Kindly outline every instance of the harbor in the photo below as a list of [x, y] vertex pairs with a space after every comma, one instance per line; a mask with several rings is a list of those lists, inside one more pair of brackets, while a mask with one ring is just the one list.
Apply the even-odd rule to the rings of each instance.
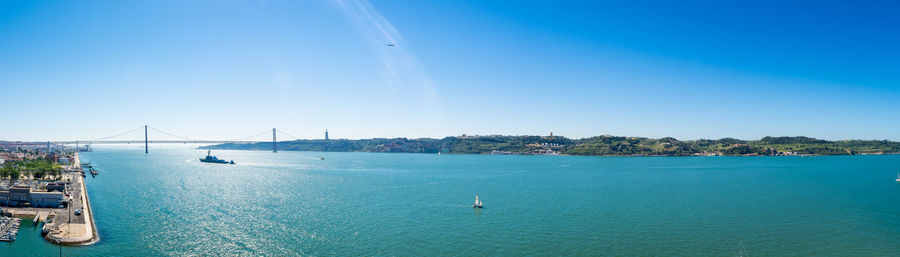
[[19, 218], [4, 217], [0, 217], [0, 241], [4, 241], [8, 242], [15, 241], [21, 223], [21, 219]]
[[42, 231], [46, 231], [47, 235], [44, 237], [49, 241], [59, 244], [66, 245], [81, 245], [92, 244], [99, 240], [93, 218], [93, 213], [87, 191], [84, 182], [84, 177], [79, 175], [74, 177], [76, 190], [72, 193], [72, 204], [60, 215], [44, 224]]
[[[0, 191], [0, 201], [3, 205], [2, 213], [19, 222], [23, 219], [32, 219], [33, 226], [40, 226], [41, 234], [46, 240], [52, 243], [62, 245], [80, 245], [93, 244], [99, 240], [87, 191], [84, 180], [86, 175], [84, 169], [76, 164], [80, 164], [80, 160], [77, 150], [71, 157], [73, 161], [68, 161], [66, 166], [55, 182], [47, 182], [42, 180], [18, 181], [7, 181], [6, 191]], [[17, 238], [14, 233], [7, 237], [6, 227], [0, 227], [0, 235], [3, 241], [13, 241]], [[93, 175], [97, 174], [95, 170], [91, 169]]]
[[[240, 164], [234, 165], [203, 163], [196, 159], [210, 154], [196, 145], [163, 145], [148, 156], [141, 147], [126, 144], [97, 146], [92, 153], [80, 153], [80, 163], [89, 163], [101, 173], [93, 182], [91, 176], [73, 181], [70, 191], [79, 181], [90, 187], [88, 201], [82, 215], [93, 219], [91, 231], [98, 231], [103, 240], [86, 247], [61, 247], [64, 256], [252, 256], [361, 255], [378, 250], [383, 255], [451, 256], [456, 255], [642, 255], [648, 250], [678, 256], [733, 256], [740, 239], [752, 256], [777, 256], [800, 248], [802, 256], [854, 256], [865, 250], [872, 256], [891, 256], [900, 245], [890, 240], [899, 227], [886, 217], [899, 211], [896, 194], [884, 194], [898, 189], [896, 164], [900, 156], [888, 155], [829, 157], [699, 158], [535, 156], [329, 153], [327, 162], [320, 161], [321, 152], [216, 151], [211, 154]], [[61, 245], [40, 235], [44, 222], [33, 225], [34, 217], [43, 216], [52, 224], [54, 219], [67, 222], [69, 217], [56, 217], [51, 208], [27, 208], [29, 213], [21, 213], [21, 227], [15, 242], [0, 242], [0, 247], [10, 248], [3, 256], [57, 256]], [[870, 204], [836, 207], [837, 202], [816, 196], [834, 192], [837, 199]], [[437, 242], [433, 248], [404, 243], [418, 241]], [[773, 201], [781, 201], [784, 205], [759, 209]], [[823, 230], [831, 230], [851, 237], [835, 237]], [[80, 221], [78, 216], [71, 216], [73, 230]], [[874, 223], [887, 224], [879, 229], [866, 226]], [[848, 215], [843, 209], [870, 215]], [[523, 242], [521, 246], [512, 245], [510, 238]], [[825, 248], [813, 242], [829, 242]], [[785, 228], [775, 232], [767, 226]], [[622, 248], [605, 248], [616, 243]], [[672, 195], [663, 200], [658, 195]]]
[[[45, 223], [42, 232], [46, 231], [46, 239], [57, 244], [68, 245], [82, 245], [95, 243], [99, 238], [97, 234], [93, 218], [93, 212], [91, 208], [87, 190], [84, 181], [84, 170], [79, 167], [76, 171], [69, 174], [73, 182], [72, 200], [67, 209], [55, 218]], [[75, 163], [80, 163], [80, 159], [76, 152], [75, 159]]]

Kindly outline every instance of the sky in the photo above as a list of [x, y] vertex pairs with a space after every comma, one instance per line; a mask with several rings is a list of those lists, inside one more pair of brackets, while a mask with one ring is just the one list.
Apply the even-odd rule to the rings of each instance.
[[[0, 13], [0, 140], [90, 140], [118, 134], [144, 125], [186, 138], [226, 140], [256, 135], [264, 141], [273, 127], [292, 138], [321, 139], [328, 128], [331, 138], [418, 137], [439, 138], [464, 134], [553, 135], [580, 138], [607, 134], [648, 137], [757, 139], [766, 136], [808, 136], [826, 139], [883, 139], [900, 141], [900, 15], [900, 3], [893, 1], [534, 1], [394, 1], [315, 0], [301, 1], [1, 1]], [[142, 130], [112, 139], [142, 139]], [[176, 139], [154, 130], [150, 139]]]

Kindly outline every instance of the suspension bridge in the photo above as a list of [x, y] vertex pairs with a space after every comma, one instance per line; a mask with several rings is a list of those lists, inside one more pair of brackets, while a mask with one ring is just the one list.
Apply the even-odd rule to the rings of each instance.
[[[145, 153], [149, 153], [149, 144], [171, 144], [175, 143], [180, 144], [211, 144], [234, 143], [249, 143], [272, 142], [272, 151], [277, 153], [278, 135], [288, 138], [292, 141], [301, 139], [274, 128], [263, 131], [246, 137], [224, 140], [199, 139], [195, 138], [181, 136], [152, 127], [148, 125], [144, 125], [128, 131], [106, 137], [83, 140], [65, 141], [48, 141], [47, 143], [68, 145], [75, 144], [77, 149], [78, 145], [103, 144], [144, 144]], [[143, 140], [124, 139], [120, 139], [121, 137], [135, 133], [143, 129]], [[170, 137], [175, 139], [151, 140], [150, 135], [150, 131]], [[271, 140], [268, 140], [267, 135], [271, 132]], [[266, 136], [265, 140], [259, 139], [263, 136]]]

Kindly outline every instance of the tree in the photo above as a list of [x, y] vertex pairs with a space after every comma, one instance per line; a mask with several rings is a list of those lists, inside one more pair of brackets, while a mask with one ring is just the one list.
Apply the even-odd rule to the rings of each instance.
[[57, 179], [55, 180], [59, 180], [61, 176], [61, 171], [60, 169], [56, 169], [52, 171], [53, 176]]
[[37, 171], [32, 173], [33, 178], [38, 179], [36, 180], [41, 180], [46, 174], [46, 172], [42, 170]]

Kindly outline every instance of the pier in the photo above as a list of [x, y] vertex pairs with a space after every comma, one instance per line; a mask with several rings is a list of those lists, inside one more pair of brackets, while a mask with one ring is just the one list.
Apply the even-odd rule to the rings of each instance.
[[39, 211], [32, 220], [33, 224], [38, 224], [38, 222], [45, 221], [46, 221], [50, 213], [50, 211]]
[[[48, 232], [45, 238], [49, 241], [57, 244], [68, 245], [83, 245], [92, 244], [98, 241], [99, 239], [93, 217], [93, 212], [91, 208], [88, 193], [85, 185], [83, 175], [71, 173], [70, 175], [73, 186], [77, 189], [72, 192], [72, 201], [67, 209], [63, 210], [62, 215], [57, 215], [50, 223], [46, 223], [44, 229]], [[76, 152], [75, 163], [81, 163]], [[82, 210], [80, 215], [75, 214], [78, 210]]]
[[[98, 176], [100, 172], [92, 166], [90, 162], [82, 162], [79, 155], [80, 151], [90, 151], [90, 147], [80, 147], [80, 145], [100, 144], [138, 144], [143, 143], [144, 152], [149, 154], [149, 145], [159, 143], [176, 143], [180, 144], [197, 143], [211, 144], [216, 143], [246, 143], [269, 142], [269, 139], [259, 140], [261, 136], [271, 133], [272, 152], [277, 152], [278, 139], [280, 134], [289, 138], [299, 139], [274, 128], [246, 137], [222, 140], [210, 140], [196, 139], [180, 136], [157, 129], [146, 125], [118, 134], [106, 137], [87, 140], [69, 141], [48, 141], [46, 149], [50, 151], [53, 145], [75, 144], [75, 155], [65, 161], [65, 171], [61, 175], [59, 184], [53, 184], [54, 189], [62, 192], [52, 192], [44, 189], [34, 190], [36, 185], [44, 182], [34, 183], [17, 187], [18, 193], [31, 195], [35, 192], [57, 196], [59, 205], [39, 204], [15, 204], [1, 209], [18, 219], [32, 219], [36, 227], [42, 224], [41, 231], [44, 238], [50, 242], [61, 245], [88, 245], [99, 241], [99, 237], [94, 219], [92, 207], [85, 183], [85, 178], [88, 172], [93, 177]], [[150, 140], [150, 131], [175, 138], [177, 140]], [[142, 131], [143, 140], [122, 139], [124, 135]], [[31, 146], [38, 145], [43, 146], [44, 142], [11, 142], [17, 146]]]
[[21, 222], [21, 219], [17, 218], [4, 217], [0, 217], [0, 241], [5, 241], [9, 242], [11, 241], [15, 241]]
[[[99, 240], [87, 191], [83, 175], [84, 169], [77, 168], [70, 170], [63, 175], [64, 180], [70, 181], [71, 192], [67, 208], [3, 207], [9, 215], [18, 219], [31, 218], [36, 226], [43, 220], [42, 234], [50, 242], [63, 245], [82, 245], [93, 244]], [[80, 163], [77, 152], [73, 163]], [[11, 240], [15, 239], [15, 235], [11, 235]]]

